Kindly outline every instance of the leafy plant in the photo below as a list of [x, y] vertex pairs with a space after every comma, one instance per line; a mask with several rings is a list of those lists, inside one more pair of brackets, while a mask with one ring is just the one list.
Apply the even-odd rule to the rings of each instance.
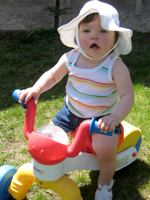
[[59, 24], [59, 16], [65, 14], [66, 15], [69, 13], [67, 11], [71, 8], [59, 8], [60, 4], [60, 0], [56, 0], [56, 2], [55, 6], [48, 6], [45, 10], [45, 11], [49, 11], [49, 14], [54, 16], [54, 28], [58, 28]]

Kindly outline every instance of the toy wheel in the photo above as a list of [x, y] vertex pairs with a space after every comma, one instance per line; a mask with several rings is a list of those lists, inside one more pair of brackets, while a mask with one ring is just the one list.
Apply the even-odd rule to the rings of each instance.
[[0, 168], [0, 200], [7, 200], [11, 198], [11, 194], [8, 193], [8, 187], [11, 181], [14, 174], [16, 173], [17, 169], [11, 166], [7, 165], [2, 165]]

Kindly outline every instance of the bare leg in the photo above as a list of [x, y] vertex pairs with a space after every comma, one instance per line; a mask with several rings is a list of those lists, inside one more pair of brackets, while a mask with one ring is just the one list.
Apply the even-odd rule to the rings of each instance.
[[117, 151], [117, 147], [119, 136], [120, 135], [114, 134], [112, 135], [114, 136], [108, 136], [102, 135], [95, 133], [92, 136], [92, 144], [93, 148], [97, 155], [99, 160], [100, 174], [99, 179], [99, 183], [102, 185], [109, 185], [110, 182], [114, 175], [116, 167], [117, 161], [116, 153]]

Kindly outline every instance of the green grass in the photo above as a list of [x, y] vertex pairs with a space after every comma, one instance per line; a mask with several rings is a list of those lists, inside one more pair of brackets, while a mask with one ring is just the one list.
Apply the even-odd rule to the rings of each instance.
[[[32, 86], [42, 73], [54, 66], [61, 55], [69, 49], [61, 44], [57, 31], [52, 29], [50, 30], [41, 29], [31, 32], [20, 31], [12, 32], [0, 32], [0, 117], [0, 165], [8, 164], [18, 168], [25, 163], [31, 162], [31, 155], [28, 153], [27, 142], [23, 134], [23, 126], [25, 113], [24, 109], [12, 99], [12, 91], [17, 88], [23, 89]], [[136, 126], [142, 130], [142, 144], [138, 155], [138, 159], [131, 165], [115, 173], [115, 184], [113, 190], [115, 200], [141, 200], [150, 199], [150, 113], [150, 58], [150, 33], [144, 33], [134, 32], [133, 39], [133, 50], [128, 56], [122, 56], [123, 60], [129, 68], [134, 87], [135, 95], [135, 102], [132, 110], [126, 119], [126, 121]], [[67, 76], [62, 81], [53, 88], [45, 93], [41, 95], [38, 106], [35, 124], [35, 128], [45, 124], [48, 124], [58, 111], [64, 105], [65, 87]], [[93, 199], [97, 185], [97, 181], [99, 173], [98, 171], [84, 171], [78, 170], [67, 174], [76, 182], [80, 188], [84, 200], [89, 200]], [[60, 199], [59, 196], [49, 189], [43, 189], [33, 183], [25, 199], [30, 200]]]

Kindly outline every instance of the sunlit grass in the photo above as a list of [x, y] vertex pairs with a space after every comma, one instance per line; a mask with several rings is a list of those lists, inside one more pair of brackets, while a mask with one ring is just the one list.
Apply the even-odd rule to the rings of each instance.
[[[62, 54], [69, 50], [61, 44], [56, 30], [49, 30], [42, 29], [31, 32], [33, 33], [23, 31], [15, 32], [0, 32], [0, 83], [1, 87], [0, 92], [0, 165], [8, 164], [17, 168], [28, 162], [31, 162], [32, 159], [28, 151], [27, 141], [23, 134], [23, 127], [25, 114], [25, 110], [17, 103], [12, 98], [12, 93], [14, 89], [18, 88], [22, 89], [33, 85], [40, 75], [54, 65]], [[150, 199], [149, 190], [150, 192], [150, 118], [150, 62], [150, 33], [142, 33], [134, 32], [133, 39], [133, 50], [128, 56], [122, 56], [123, 60], [129, 68], [134, 87], [135, 95], [135, 102], [133, 108], [128, 116], [125, 120], [142, 130], [142, 144], [136, 162], [122, 170], [115, 173], [115, 183], [113, 191], [115, 200], [137, 200]], [[64, 104], [65, 88], [67, 76], [61, 82], [52, 89], [41, 95], [38, 105], [35, 123], [35, 128], [45, 124], [47, 125]], [[94, 199], [94, 196], [97, 185], [97, 180], [99, 175], [98, 171], [77, 170], [66, 175], [73, 179], [80, 188], [84, 200], [89, 200]], [[33, 183], [27, 195], [26, 200], [43, 200], [48, 199], [52, 200], [61, 198], [50, 189], [43, 189]]]

